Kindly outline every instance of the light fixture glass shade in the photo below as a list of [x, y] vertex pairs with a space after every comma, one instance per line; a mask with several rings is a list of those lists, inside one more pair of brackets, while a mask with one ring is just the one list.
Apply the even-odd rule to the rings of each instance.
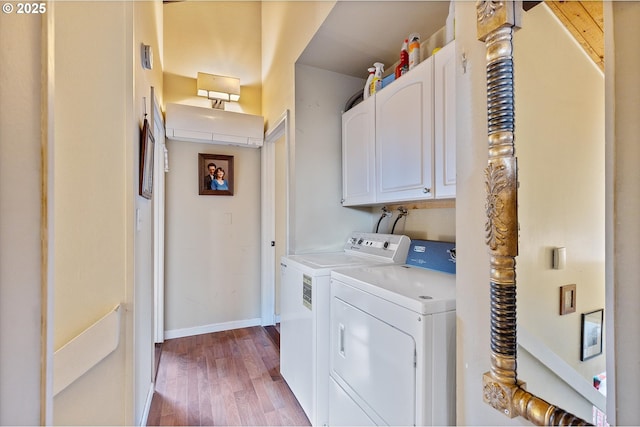
[[240, 82], [238, 78], [214, 75], [205, 73], [198, 72], [197, 79], [197, 95], [207, 97], [210, 99], [216, 99], [226, 101], [238, 101], [240, 97]]

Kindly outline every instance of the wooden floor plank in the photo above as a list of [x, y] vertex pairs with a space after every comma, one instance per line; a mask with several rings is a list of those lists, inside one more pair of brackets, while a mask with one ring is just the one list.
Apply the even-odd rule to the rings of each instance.
[[278, 342], [261, 326], [168, 340], [163, 344], [156, 381], [156, 389], [152, 401], [147, 425], [167, 426], [172, 425], [213, 425], [310, 426], [309, 421], [279, 371], [279, 353]]

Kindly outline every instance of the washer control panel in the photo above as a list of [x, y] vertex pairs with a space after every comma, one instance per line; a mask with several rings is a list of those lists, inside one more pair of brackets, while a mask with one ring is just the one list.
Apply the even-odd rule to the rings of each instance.
[[349, 252], [369, 255], [376, 257], [387, 259], [392, 262], [399, 263], [404, 263], [410, 246], [410, 240], [407, 236], [401, 235], [374, 233], [354, 232], [348, 237], [344, 247], [345, 252]]

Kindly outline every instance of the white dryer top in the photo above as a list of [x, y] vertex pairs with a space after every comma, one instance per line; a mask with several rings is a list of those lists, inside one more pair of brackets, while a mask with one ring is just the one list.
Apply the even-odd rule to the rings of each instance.
[[406, 265], [392, 264], [339, 269], [331, 273], [332, 281], [335, 280], [369, 293], [423, 315], [431, 314], [455, 310], [455, 275]]

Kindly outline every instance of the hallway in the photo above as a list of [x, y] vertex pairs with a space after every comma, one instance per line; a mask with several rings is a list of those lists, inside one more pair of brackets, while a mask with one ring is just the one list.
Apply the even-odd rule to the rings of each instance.
[[193, 426], [216, 425], [261, 425], [265, 426], [294, 425], [301, 426], [310, 424], [303, 411], [279, 372], [279, 350], [263, 327], [252, 327], [168, 340], [163, 344], [156, 382], [156, 388], [152, 402], [147, 425], [151, 426], [186, 425]]

